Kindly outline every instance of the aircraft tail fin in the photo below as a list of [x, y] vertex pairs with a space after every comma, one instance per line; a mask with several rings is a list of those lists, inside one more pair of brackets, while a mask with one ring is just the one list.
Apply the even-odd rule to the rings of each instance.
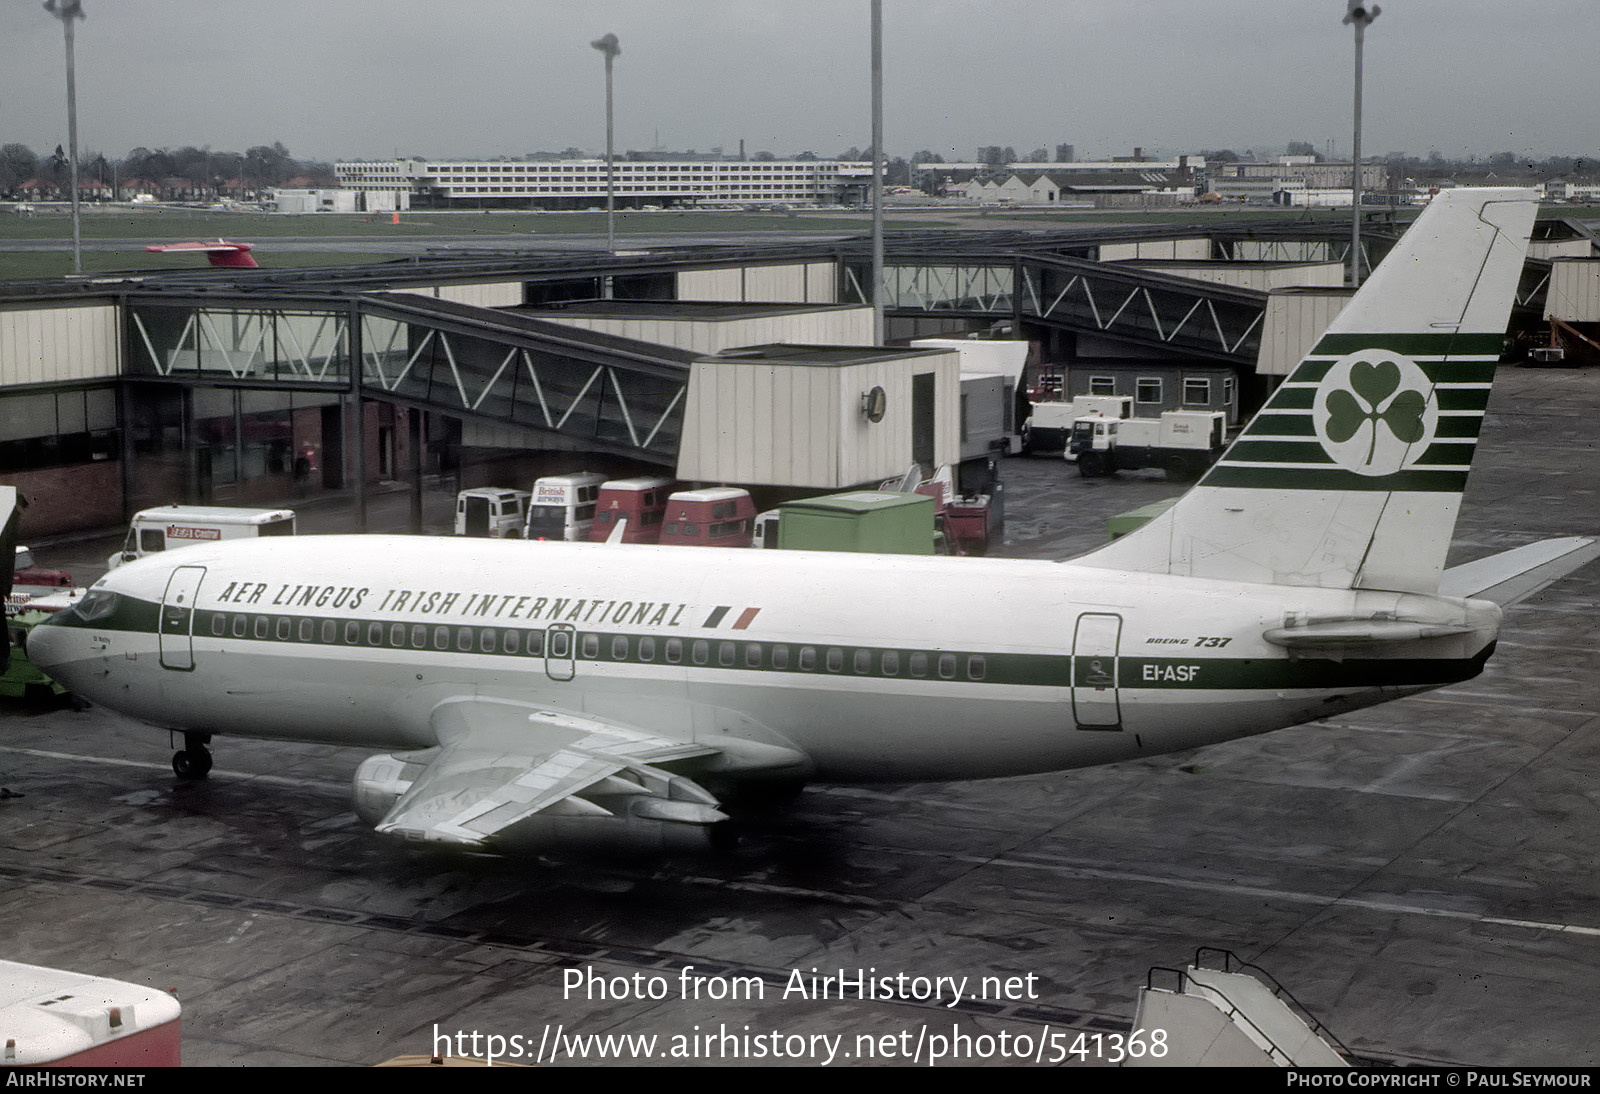
[[1290, 585], [1436, 593], [1523, 263], [1538, 201], [1533, 190], [1496, 188], [1441, 191], [1215, 466], [1172, 509], [1130, 535], [1076, 561], [1089, 566]]
[[1563, 537], [1540, 541], [1445, 570], [1440, 582], [1439, 593], [1446, 596], [1485, 599], [1505, 607], [1519, 602], [1535, 594], [1554, 582], [1600, 556], [1600, 539], [1589, 537]]

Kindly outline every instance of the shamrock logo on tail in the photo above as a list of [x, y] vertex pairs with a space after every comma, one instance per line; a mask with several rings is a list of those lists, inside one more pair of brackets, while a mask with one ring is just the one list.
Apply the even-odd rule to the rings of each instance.
[[1324, 405], [1328, 415], [1325, 430], [1328, 440], [1341, 444], [1352, 439], [1370, 422], [1372, 431], [1364, 465], [1371, 465], [1376, 450], [1380, 422], [1387, 426], [1397, 439], [1406, 444], [1415, 444], [1427, 434], [1424, 418], [1426, 399], [1421, 392], [1409, 389], [1396, 392], [1401, 383], [1401, 370], [1393, 361], [1381, 361], [1376, 364], [1358, 359], [1349, 368], [1350, 391], [1340, 388], [1328, 393]]

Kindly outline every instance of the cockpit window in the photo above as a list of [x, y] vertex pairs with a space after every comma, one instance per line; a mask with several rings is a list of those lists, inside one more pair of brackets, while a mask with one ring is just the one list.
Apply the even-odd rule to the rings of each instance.
[[86, 593], [82, 598], [70, 611], [84, 622], [91, 622], [109, 617], [116, 609], [118, 601], [117, 594], [104, 589], [93, 589]]

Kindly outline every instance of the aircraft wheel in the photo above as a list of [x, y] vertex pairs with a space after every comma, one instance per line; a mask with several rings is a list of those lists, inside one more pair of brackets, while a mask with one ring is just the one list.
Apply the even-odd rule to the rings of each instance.
[[1086, 452], [1079, 456], [1078, 463], [1079, 472], [1082, 477], [1097, 477], [1105, 473], [1102, 457], [1098, 453]]
[[173, 769], [178, 778], [185, 780], [197, 780], [205, 778], [213, 766], [213, 758], [211, 752], [202, 746], [191, 749], [180, 750], [175, 753], [172, 760]]
[[1165, 477], [1168, 481], [1177, 482], [1187, 481], [1195, 477], [1195, 473], [1189, 462], [1182, 457], [1174, 455], [1168, 458], [1164, 464]]

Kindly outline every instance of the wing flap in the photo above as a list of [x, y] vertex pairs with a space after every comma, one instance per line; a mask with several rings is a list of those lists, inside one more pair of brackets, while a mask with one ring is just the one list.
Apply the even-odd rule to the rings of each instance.
[[384, 757], [402, 764], [398, 772], [379, 764], [397, 790], [409, 776], [409, 783], [377, 825], [377, 831], [416, 841], [487, 850], [518, 849], [548, 850], [569, 842], [675, 846], [709, 840], [708, 829], [726, 820], [715, 798], [691, 780], [655, 766], [670, 760], [713, 755], [717, 750], [587, 718], [496, 701], [471, 699], [442, 704], [434, 716], [443, 743], [439, 749], [402, 758]]

